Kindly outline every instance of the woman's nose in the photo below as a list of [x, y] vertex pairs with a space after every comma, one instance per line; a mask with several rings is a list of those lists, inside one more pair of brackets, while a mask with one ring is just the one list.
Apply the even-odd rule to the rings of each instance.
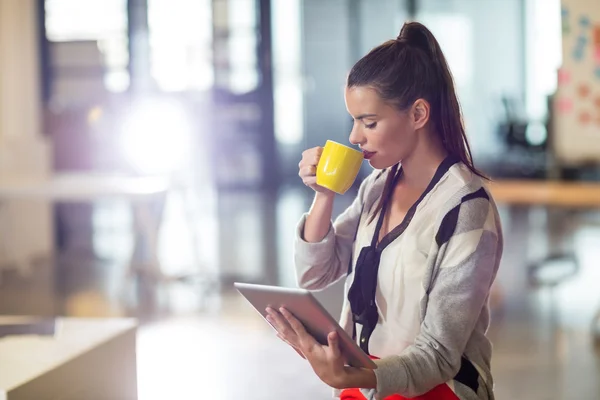
[[364, 139], [363, 135], [360, 134], [360, 129], [355, 128], [354, 126], [350, 134], [349, 139], [350, 143], [354, 145], [359, 145], [363, 143]]

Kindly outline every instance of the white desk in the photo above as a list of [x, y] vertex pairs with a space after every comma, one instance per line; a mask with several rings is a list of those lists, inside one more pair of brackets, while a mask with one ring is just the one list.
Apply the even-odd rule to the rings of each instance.
[[[161, 222], [149, 207], [156, 198], [165, 195], [169, 188], [169, 180], [165, 177], [131, 177], [85, 173], [87, 174], [58, 174], [46, 179], [35, 179], [27, 177], [13, 177], [0, 179], [0, 214], [2, 205], [9, 201], [32, 200], [45, 200], [53, 202], [92, 202], [108, 199], [122, 199], [131, 203], [134, 214], [136, 239], [143, 238], [148, 252], [148, 259], [142, 263], [135, 261], [132, 254], [130, 265], [130, 272], [142, 271], [156, 277], [162, 276], [158, 258], [158, 248], [157, 239], [159, 227]], [[7, 252], [11, 249], [0, 248], [0, 251]]]
[[[55, 336], [11, 336], [0, 339], [0, 400], [44, 400], [48, 399], [77, 400], [115, 399], [132, 400], [137, 399], [136, 342], [136, 322], [130, 319], [86, 319], [58, 318]], [[10, 319], [15, 317], [0, 317], [0, 321]]]
[[81, 201], [91, 201], [109, 198], [123, 198], [136, 201], [145, 200], [149, 197], [164, 194], [168, 188], [168, 180], [164, 177], [135, 177], [95, 174], [58, 174], [46, 179], [35, 179], [23, 177], [0, 178], [0, 199], [9, 200], [19, 200], [25, 198], [35, 198], [54, 201], [70, 202]]
[[537, 206], [549, 206], [566, 208], [571, 209], [600, 209], [600, 184], [593, 182], [572, 182], [550, 181], [528, 180], [498, 180], [492, 182], [489, 186], [491, 192], [495, 200], [499, 203], [514, 205]]

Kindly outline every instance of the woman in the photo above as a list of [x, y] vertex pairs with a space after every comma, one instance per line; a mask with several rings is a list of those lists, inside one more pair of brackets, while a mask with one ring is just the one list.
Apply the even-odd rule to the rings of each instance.
[[269, 310], [269, 319], [277, 328], [279, 335], [309, 361], [317, 375], [343, 399], [493, 399], [493, 383], [490, 369], [491, 345], [485, 334], [489, 324], [488, 296], [501, 258], [503, 242], [497, 209], [484, 184], [485, 179], [473, 164], [450, 71], [438, 43], [429, 30], [419, 23], [404, 24], [398, 37], [375, 48], [355, 64], [348, 76], [345, 97], [347, 108], [354, 121], [350, 142], [359, 146], [375, 171], [364, 180], [353, 204], [331, 225], [334, 194], [316, 184], [315, 171], [322, 149], [314, 148], [303, 153], [299, 174], [305, 184], [316, 191], [313, 204], [299, 224], [295, 246], [295, 260], [299, 286], [313, 290], [323, 289], [346, 276], [345, 295], [340, 324], [377, 363], [376, 371], [344, 366], [335, 334], [329, 334], [327, 346], [320, 346], [286, 310]]

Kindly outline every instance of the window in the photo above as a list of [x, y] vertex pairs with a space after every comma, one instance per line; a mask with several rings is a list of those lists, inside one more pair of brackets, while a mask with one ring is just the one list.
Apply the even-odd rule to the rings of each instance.
[[127, 31], [127, 0], [45, 0], [45, 21], [47, 38], [51, 43], [51, 48], [53, 52], [53, 65], [55, 80], [59, 84], [71, 78], [79, 78], [83, 75], [92, 80], [95, 71], [102, 70], [104, 86], [106, 90], [113, 92], [123, 92], [129, 87], [129, 74], [127, 69], [129, 57]]
[[207, 90], [214, 84], [214, 74], [212, 64], [212, 13], [211, 0], [148, 0], [148, 15], [151, 69], [151, 73], [159, 89], [166, 91]]
[[526, 106], [527, 114], [531, 119], [540, 121], [546, 118], [547, 112], [547, 97], [553, 94], [557, 87], [557, 72], [562, 63], [561, 7], [560, 0], [527, 0], [525, 4], [526, 10], [526, 39], [527, 57], [526, 61], [527, 69], [527, 85]]
[[275, 136], [277, 141], [282, 144], [289, 145], [299, 144], [303, 138], [304, 122], [303, 93], [303, 79], [301, 59], [301, 0], [272, 0], [273, 73], [274, 93], [274, 110]]
[[215, 44], [216, 86], [226, 89], [235, 94], [249, 93], [258, 87], [260, 77], [257, 56], [258, 37], [257, 0], [215, 0], [213, 4], [214, 10]]

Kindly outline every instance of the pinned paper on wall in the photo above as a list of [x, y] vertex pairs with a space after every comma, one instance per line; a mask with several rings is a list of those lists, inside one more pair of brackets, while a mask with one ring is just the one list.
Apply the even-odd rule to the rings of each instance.
[[582, 15], [579, 20], [579, 25], [584, 28], [588, 28], [590, 25], [590, 20], [588, 16], [584, 15]]
[[570, 31], [570, 26], [568, 16], [569, 18], [569, 12], [567, 8], [563, 7], [562, 6], [561, 13], [561, 20], [562, 30], [563, 34], [568, 34]]
[[597, 66], [595, 70], [595, 74], [598, 79], [600, 79], [600, 66]]
[[563, 86], [569, 84], [571, 77], [570, 72], [563, 68], [560, 68], [557, 73], [558, 77], [558, 84], [559, 86]]
[[591, 115], [589, 112], [585, 111], [582, 111], [579, 116], [579, 120], [582, 124], [586, 125], [590, 123], [591, 119]]
[[586, 84], [580, 84], [578, 88], [578, 93], [580, 97], [587, 97], [590, 93], [590, 89], [588, 85]]
[[594, 58], [596, 63], [600, 65], [600, 46], [597, 46], [595, 49], [594, 54]]
[[573, 51], [573, 58], [578, 61], [581, 61], [584, 57], [584, 53], [588, 40], [585, 36], [581, 35], [577, 38], [577, 41], [575, 47]]
[[597, 96], [594, 101], [595, 106], [599, 109], [600, 109], [600, 96]]
[[559, 98], [557, 102], [557, 107], [559, 112], [564, 113], [569, 113], [573, 108], [573, 102], [571, 99], [567, 98]]
[[600, 25], [596, 25], [594, 28], [593, 37], [593, 42], [596, 47], [599, 47], [600, 45]]

